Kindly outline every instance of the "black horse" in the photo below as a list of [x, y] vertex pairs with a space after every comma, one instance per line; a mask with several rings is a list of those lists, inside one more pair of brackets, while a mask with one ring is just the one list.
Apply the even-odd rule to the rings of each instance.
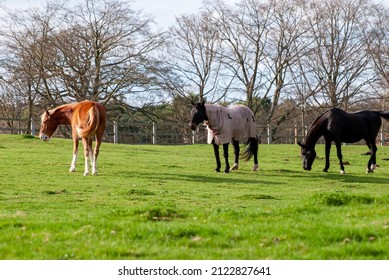
[[[258, 139], [256, 135], [256, 128], [254, 115], [248, 107], [241, 105], [237, 105], [227, 108], [219, 105], [205, 104], [205, 102], [197, 103], [196, 104], [192, 102], [193, 108], [191, 114], [191, 121], [189, 125], [192, 130], [195, 130], [198, 124], [203, 122], [207, 125], [208, 133], [208, 143], [213, 145], [216, 162], [217, 165], [215, 171], [220, 172], [221, 165], [219, 153], [219, 145], [223, 145], [223, 149], [226, 166], [224, 172], [227, 173], [231, 170], [238, 170], [239, 154], [240, 152], [239, 141], [243, 140], [247, 140], [246, 146], [242, 156], [243, 159], [247, 161], [254, 157], [254, 165], [252, 169], [254, 171], [258, 171], [258, 159], [257, 155], [258, 151]], [[228, 160], [228, 148], [230, 141], [234, 148], [235, 160], [234, 164], [231, 169]]]
[[337, 150], [337, 154], [340, 164], [341, 174], [345, 174], [344, 167], [342, 160], [341, 143], [354, 143], [363, 139], [370, 150], [371, 155], [367, 165], [367, 172], [371, 174], [376, 167], [376, 155], [377, 147], [375, 141], [382, 122], [381, 117], [389, 121], [389, 111], [360, 111], [353, 113], [348, 113], [338, 108], [334, 108], [327, 111], [316, 119], [312, 125], [306, 137], [304, 144], [298, 143], [301, 148], [301, 153], [303, 161], [303, 166], [304, 170], [311, 170], [313, 162], [316, 156], [315, 147], [316, 143], [321, 136], [324, 136], [325, 142], [325, 151], [326, 163], [323, 171], [327, 172], [330, 165], [329, 160], [331, 144], [334, 140]]

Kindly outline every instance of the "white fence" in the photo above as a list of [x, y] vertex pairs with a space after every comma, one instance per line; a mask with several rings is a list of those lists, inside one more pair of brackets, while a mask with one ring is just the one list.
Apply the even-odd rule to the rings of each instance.
[[[207, 132], [204, 126], [200, 125], [195, 131], [191, 131], [187, 123], [181, 123], [163, 122], [157, 123], [153, 122], [147, 123], [117, 122], [113, 121], [108, 121], [104, 141], [108, 142], [126, 144], [160, 144], [164, 145], [171, 144], [187, 144], [206, 143], [207, 139]], [[272, 134], [272, 128], [270, 125], [264, 126], [257, 125], [257, 132], [262, 144], [296, 144], [304, 139], [307, 132], [307, 127], [302, 127], [297, 125], [279, 128], [276, 133]], [[25, 119], [18, 119], [0, 118], [0, 133], [7, 134], [28, 134], [37, 135], [39, 132], [40, 120], [34, 119], [30, 121], [30, 127], [27, 127], [29, 122]], [[70, 126], [60, 126], [55, 135], [56, 137], [71, 138], [71, 130]], [[377, 138], [377, 144], [383, 145], [389, 142], [389, 132], [381, 130]], [[323, 139], [318, 140], [323, 144]]]

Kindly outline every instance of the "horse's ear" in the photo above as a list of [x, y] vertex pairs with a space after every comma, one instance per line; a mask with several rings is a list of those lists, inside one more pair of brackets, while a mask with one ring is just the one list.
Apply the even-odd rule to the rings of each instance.
[[202, 99], [201, 106], [204, 106], [206, 101], [204, 99], [203, 101]]
[[298, 145], [303, 148], [306, 146], [300, 142], [297, 142]]
[[47, 117], [48, 116], [50, 116], [50, 114], [48, 110], [46, 110]]
[[192, 101], [191, 102], [192, 106], [194, 106], [195, 108], [196, 104]]

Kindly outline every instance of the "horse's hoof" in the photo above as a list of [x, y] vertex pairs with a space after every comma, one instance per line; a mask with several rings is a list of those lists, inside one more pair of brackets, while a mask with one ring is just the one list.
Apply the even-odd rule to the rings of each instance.
[[375, 172], [371, 169], [367, 169], [366, 172], [367, 174], [372, 173], [373, 173]]
[[259, 167], [258, 164], [255, 164], [252, 169], [252, 171], [257, 171]]
[[223, 172], [227, 174], [228, 172], [229, 174], [229, 169], [227, 169]]
[[237, 163], [234, 163], [232, 167], [231, 166], [230, 171], [237, 170], [238, 170], [239, 167]]
[[89, 174], [89, 172], [84, 172], [84, 176], [88, 176]]
[[215, 172], [219, 173], [220, 171], [220, 169], [215, 169]]
[[328, 172], [328, 169], [323, 169], [323, 172]]
[[340, 173], [341, 175], [345, 175], [347, 173], [343, 170], [341, 170]]
[[69, 172], [75, 172], [77, 170], [73, 167], [72, 166], [69, 170]]

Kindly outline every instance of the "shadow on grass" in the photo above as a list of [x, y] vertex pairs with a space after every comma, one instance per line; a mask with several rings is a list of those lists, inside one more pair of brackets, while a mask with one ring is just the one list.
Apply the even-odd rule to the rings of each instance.
[[162, 173], [152, 173], [154, 174], [146, 173], [137, 173], [137, 177], [147, 178], [151, 180], [178, 180], [190, 182], [196, 182], [200, 184], [203, 182], [206, 183], [213, 183], [218, 184], [222, 183], [233, 184], [255, 184], [278, 185], [285, 185], [286, 183], [274, 181], [265, 180], [259, 176], [255, 179], [251, 179], [233, 178], [227, 174], [218, 174], [214, 176], [210, 175], [186, 174], [174, 174], [169, 178], [168, 174]]
[[388, 185], [388, 179], [383, 177], [377, 177], [381, 175], [374, 176], [376, 174], [365, 174], [361, 172], [361, 174], [353, 174], [347, 173], [343, 175], [335, 172], [334, 173], [330, 172], [326, 173], [327, 172], [311, 171], [303, 171], [283, 170], [282, 173], [285, 176], [289, 176], [294, 178], [298, 177], [303, 178], [307, 178], [307, 180], [312, 180], [318, 179], [322, 180], [326, 179], [346, 183], [351, 183], [374, 184], [381, 184]]

